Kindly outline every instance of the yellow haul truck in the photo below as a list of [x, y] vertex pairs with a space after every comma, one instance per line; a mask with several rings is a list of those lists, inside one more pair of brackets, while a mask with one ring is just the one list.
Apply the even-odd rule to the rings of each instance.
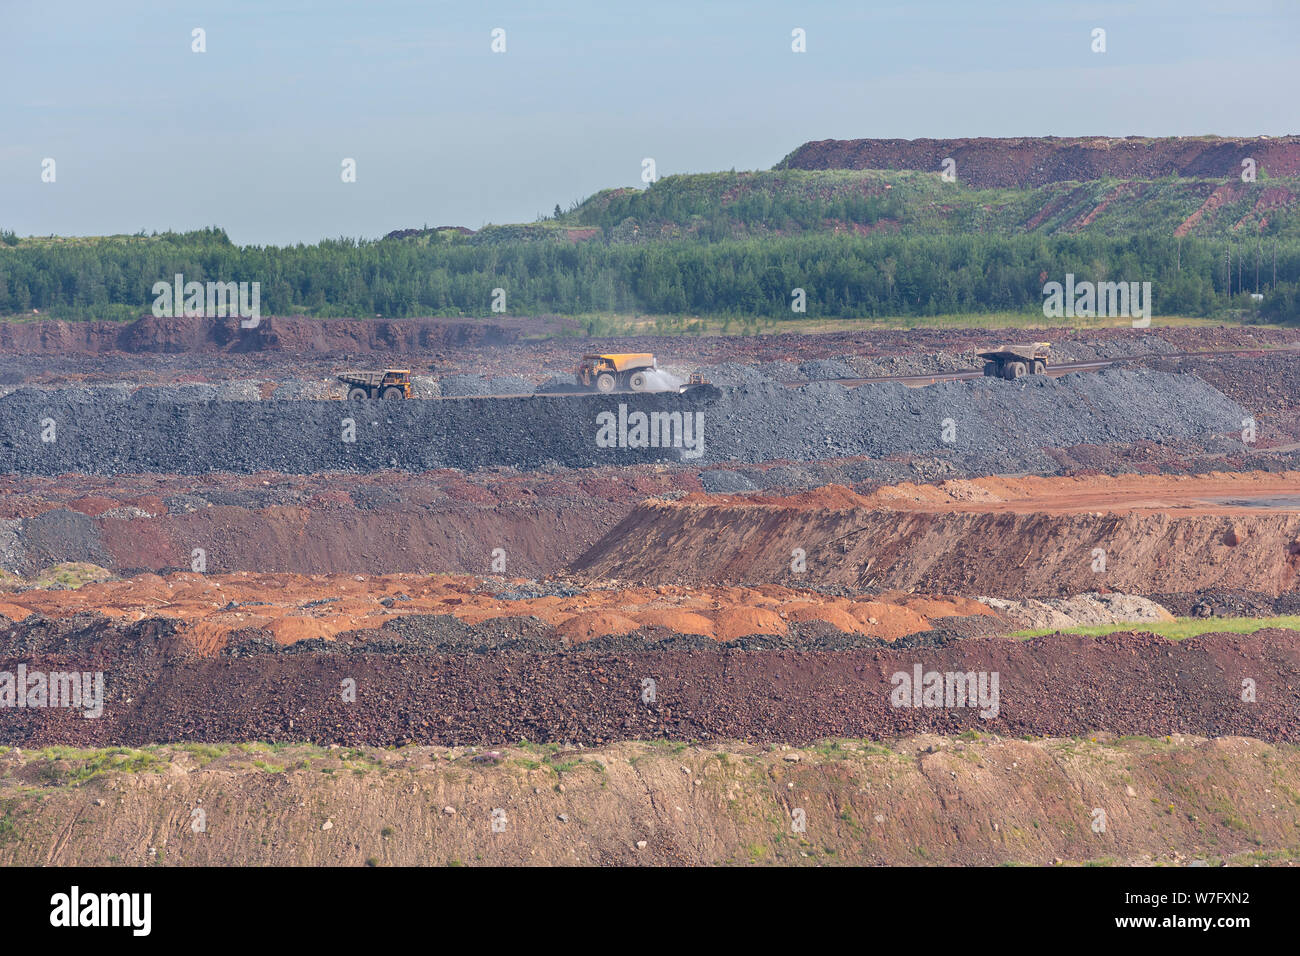
[[652, 353], [610, 353], [584, 355], [576, 373], [577, 380], [583, 386], [594, 391], [607, 394], [621, 389], [638, 392], [651, 390], [652, 384], [651, 374], [657, 371], [657, 361]]
[[386, 400], [411, 399], [410, 369], [387, 369], [378, 371], [347, 371], [336, 376], [337, 380], [348, 386], [347, 400], [382, 399]]
[[977, 353], [979, 357], [985, 360], [984, 375], [1014, 380], [1029, 374], [1045, 374], [1050, 362], [1050, 342], [1037, 342], [1019, 345], [1008, 345], [984, 352]]

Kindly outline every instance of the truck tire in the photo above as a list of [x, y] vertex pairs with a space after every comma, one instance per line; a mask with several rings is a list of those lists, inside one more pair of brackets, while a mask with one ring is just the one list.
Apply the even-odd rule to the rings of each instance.
[[629, 387], [632, 391], [643, 392], [649, 390], [649, 381], [647, 373], [643, 370], [639, 370], [632, 373], [628, 380]]
[[1028, 370], [1026, 364], [1022, 362], [1012, 362], [1007, 364], [1006, 369], [1006, 378], [1009, 380], [1016, 380], [1026, 375]]
[[403, 389], [397, 386], [389, 386], [382, 389], [381, 398], [384, 400], [391, 400], [404, 399], [405, 395]]
[[1033, 361], [1032, 374], [1039, 375], [1045, 374], [1046, 366], [1044, 361], [1037, 359]]
[[985, 363], [984, 362], [983, 371], [984, 376], [992, 377], [998, 375], [996, 363], [990, 361]]
[[369, 399], [369, 393], [365, 388], [358, 386], [354, 386], [348, 389], [347, 397], [348, 401], [361, 400]]
[[596, 377], [595, 386], [597, 391], [603, 394], [611, 394], [615, 389], [617, 384], [614, 374], [607, 372], [602, 372]]

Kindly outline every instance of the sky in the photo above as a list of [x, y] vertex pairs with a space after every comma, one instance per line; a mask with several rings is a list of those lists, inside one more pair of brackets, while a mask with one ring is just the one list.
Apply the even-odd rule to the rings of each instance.
[[[0, 0], [0, 56], [6, 84], [0, 103], [0, 227], [24, 235], [93, 235], [220, 226], [239, 244], [282, 245], [342, 236], [374, 238], [399, 228], [531, 221], [604, 188], [640, 185], [644, 158], [653, 158], [658, 175], [769, 168], [805, 141], [817, 139], [1075, 135], [1281, 135], [1300, 132], [1300, 0], [1156, 0], [1088, 3], [1063, 0], [945, 0], [774, 3], [766, 0], [606, 0], [602, 2], [316, 2], [285, 0], [173, 3], [88, 0]], [[806, 31], [806, 53], [792, 52], [794, 29]], [[1092, 51], [1095, 28], [1105, 29], [1106, 52]], [[492, 52], [493, 30], [505, 30], [505, 52]], [[343, 182], [343, 160], [355, 160], [356, 182]], [[193, 52], [195, 28], [204, 30], [206, 52]], [[45, 159], [54, 159], [55, 182], [42, 182]]]

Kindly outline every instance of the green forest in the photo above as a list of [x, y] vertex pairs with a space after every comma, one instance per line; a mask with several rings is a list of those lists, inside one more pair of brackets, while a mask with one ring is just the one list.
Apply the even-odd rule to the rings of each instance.
[[[134, 319], [152, 307], [152, 285], [182, 273], [187, 281], [259, 282], [262, 314], [407, 317], [423, 315], [486, 316], [492, 314], [493, 289], [504, 289], [506, 314], [718, 316], [865, 318], [1040, 310], [1044, 284], [1074, 274], [1078, 280], [1152, 282], [1155, 315], [1256, 316], [1265, 321], [1296, 321], [1300, 289], [1300, 235], [1290, 209], [1272, 209], [1265, 228], [1232, 231], [1210, 220], [1203, 234], [1174, 239], [1171, 227], [1202, 203], [1205, 184], [1183, 179], [1149, 183], [1140, 203], [1111, 202], [1103, 229], [1065, 230], [1073, 213], [1115, 190], [1104, 182], [1041, 190], [964, 190], [922, 173], [799, 173], [788, 172], [671, 177], [646, 190], [610, 190], [530, 224], [488, 227], [478, 232], [418, 229], [375, 240], [339, 239], [286, 247], [235, 246], [221, 229], [89, 239], [34, 239], [0, 232], [0, 314], [86, 319]], [[806, 313], [790, 309], [795, 289], [804, 289]], [[1035, 229], [1024, 229], [1022, 217], [1046, 209]], [[1144, 216], [1161, 226], [1137, 229]], [[1257, 306], [1250, 298], [1257, 288], [1266, 295]]]
[[1105, 235], [1120, 238], [1142, 233], [1173, 235], [1186, 222], [1190, 237], [1244, 240], [1248, 237], [1300, 239], [1300, 218], [1291, 207], [1278, 205], [1280, 197], [1300, 195], [1300, 179], [1263, 177], [1252, 183], [1234, 183], [1228, 191], [1222, 181], [1180, 177], [1136, 182], [1105, 180], [1054, 183], [1034, 188], [973, 188], [943, 181], [937, 174], [908, 171], [856, 170], [776, 170], [759, 172], [697, 174], [666, 177], [647, 189], [604, 190], [554, 218], [563, 225], [600, 226], [606, 239], [627, 241], [630, 225], [644, 237], [721, 239], [822, 232], [855, 232], [884, 229], [910, 235]]

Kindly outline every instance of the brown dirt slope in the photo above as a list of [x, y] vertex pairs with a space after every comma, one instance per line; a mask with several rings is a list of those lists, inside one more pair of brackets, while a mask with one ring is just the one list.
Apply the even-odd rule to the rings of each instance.
[[959, 180], [978, 187], [1040, 186], [1051, 182], [1096, 180], [1101, 178], [1152, 179], [1170, 175], [1211, 178], [1238, 177], [1242, 158], [1254, 158], [1259, 168], [1277, 176], [1300, 174], [1300, 136], [1269, 138], [1169, 137], [1165, 138], [1055, 137], [931, 139], [874, 139], [813, 141], [800, 146], [776, 168], [811, 169], [906, 169], [938, 172], [945, 157], [956, 159]]
[[413, 746], [396, 751], [255, 745], [152, 748], [126, 753], [11, 752], [0, 757], [0, 865], [282, 865], [859, 864], [926, 865], [1025, 863], [1181, 864], [1192, 861], [1294, 865], [1300, 850], [1300, 749], [1245, 739], [964, 739], [919, 737], [879, 744], [836, 738], [804, 750], [762, 749], [738, 743], [709, 747], [634, 742], [584, 752], [520, 745], [487, 754]]
[[[572, 567], [583, 575], [655, 583], [750, 583], [798, 580], [826, 584], [1007, 596], [1047, 596], [1103, 589], [1135, 593], [1193, 591], [1213, 587], [1249, 589], [1276, 596], [1296, 589], [1300, 572], [1300, 474], [1176, 477], [979, 479], [926, 486], [903, 484], [861, 497], [841, 488], [782, 498], [692, 495], [675, 502], [645, 502]], [[797, 548], [806, 552], [807, 573], [795, 576], [789, 565]], [[1104, 570], [1095, 570], [1096, 548], [1105, 552]]]
[[[1005, 331], [993, 329], [893, 329], [870, 327], [838, 332], [692, 336], [689, 345], [679, 336], [644, 333], [622, 337], [582, 337], [574, 320], [552, 316], [495, 318], [489, 321], [453, 319], [345, 320], [268, 317], [261, 325], [278, 330], [275, 338], [264, 342], [261, 330], [240, 331], [234, 321], [144, 318], [133, 324], [50, 321], [0, 322], [0, 354], [13, 356], [0, 373], [0, 381], [60, 386], [79, 381], [202, 382], [254, 378], [277, 381], [295, 377], [329, 378], [340, 369], [339, 358], [369, 351], [372, 361], [414, 362], [413, 354], [427, 353], [440, 374], [461, 373], [496, 375], [572, 373], [578, 355], [590, 352], [652, 351], [663, 365], [693, 368], [720, 362], [804, 361], [818, 358], [885, 357], [990, 348], [1005, 342]], [[1148, 353], [1152, 335], [1183, 351], [1297, 344], [1300, 330], [1232, 325], [1211, 327], [1117, 328], [1079, 330], [1045, 329], [1035, 335], [1058, 344], [1108, 343], [1110, 354]], [[437, 329], [463, 326], [483, 329], [484, 341], [462, 341]], [[302, 350], [282, 345], [298, 336], [314, 336], [313, 325], [322, 325], [325, 338]], [[505, 341], [518, 332], [514, 345], [498, 340], [493, 328], [501, 328]], [[429, 328], [414, 339], [401, 329]], [[291, 327], [297, 330], [288, 338], [280, 333]]]
[[[63, 621], [27, 621], [0, 632], [0, 672], [103, 672], [103, 711], [91, 720], [70, 706], [5, 708], [0, 716], [0, 743], [21, 746], [141, 746], [154, 743], [271, 740], [385, 746], [409, 743], [492, 746], [523, 740], [601, 745], [616, 741], [665, 739], [803, 742], [834, 735], [886, 739], [920, 733], [1067, 736], [1103, 731], [1124, 735], [1248, 736], [1271, 742], [1300, 743], [1300, 645], [1296, 631], [1267, 628], [1249, 635], [1211, 634], [1176, 642], [1135, 631], [1092, 637], [1060, 634], [1024, 641], [1005, 638], [907, 639], [830, 649], [783, 645], [738, 650], [706, 640], [628, 639], [569, 648], [540, 636], [519, 619], [476, 631], [448, 617], [414, 618], [335, 642], [301, 642], [289, 649], [249, 640], [226, 655], [196, 657], [170, 621], [159, 618], [117, 625], [84, 616]], [[924, 674], [985, 676], [977, 687], [946, 699], [897, 700], [896, 691], [919, 667]], [[647, 677], [656, 683], [654, 699], [643, 698]], [[355, 700], [340, 691], [355, 682]]]
[[508, 573], [528, 576], [555, 573], [579, 556], [645, 497], [700, 489], [699, 478], [685, 472], [645, 466], [633, 469], [604, 468], [581, 474], [484, 472], [468, 475], [453, 471], [300, 476], [266, 472], [252, 475], [214, 474], [197, 481], [173, 475], [62, 476], [54, 479], [0, 477], [0, 525], [11, 537], [0, 532], [0, 568], [27, 577], [60, 562], [87, 561], [119, 572], [189, 568], [193, 549], [204, 548], [208, 572], [390, 573], [401, 572], [489, 573], [493, 547], [506, 548]]
[[238, 318], [214, 319], [192, 317], [162, 318], [146, 315], [131, 323], [43, 321], [0, 324], [0, 352], [56, 354], [109, 352], [152, 353], [282, 351], [298, 353], [426, 351], [444, 348], [511, 344], [519, 338], [520, 326], [506, 319], [489, 322], [434, 318], [389, 320], [381, 319], [324, 319], [266, 316], [255, 329], [242, 329]]

